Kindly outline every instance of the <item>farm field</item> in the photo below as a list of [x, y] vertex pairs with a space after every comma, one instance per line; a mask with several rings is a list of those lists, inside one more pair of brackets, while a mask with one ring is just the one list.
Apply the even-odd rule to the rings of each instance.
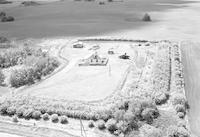
[[[0, 23], [0, 34], [11, 38], [15, 37], [19, 39], [24, 38], [35, 38], [52, 37], [67, 36], [71, 37], [76, 36], [92, 36], [103, 35], [112, 32], [117, 32], [123, 30], [137, 29], [144, 26], [150, 25], [153, 23], [147, 23], [140, 21], [145, 12], [152, 12], [152, 14], [169, 9], [177, 8], [176, 5], [191, 2], [176, 0], [127, 0], [107, 3], [104, 5], [99, 5], [98, 2], [100, 1], [86, 2], [85, 1], [79, 2], [75, 2], [72, 0], [66, 0], [35, 6], [28, 6], [30, 7], [19, 6], [20, 3], [14, 4], [13, 6], [7, 5], [0, 5], [0, 9], [5, 12], [10, 16], [15, 17], [15, 21], [7, 23]], [[153, 20], [153, 22], [159, 22], [159, 18]], [[169, 5], [164, 3], [166, 3], [170, 3], [173, 5]]]
[[200, 50], [199, 47], [199, 43], [191, 42], [182, 42], [182, 51], [183, 57], [182, 55], [183, 60], [184, 70], [184, 74], [186, 85], [186, 94], [189, 104], [190, 104], [189, 119], [192, 131], [195, 135], [200, 135], [199, 129], [200, 125], [200, 113], [198, 108], [199, 108], [200, 103], [199, 99], [200, 95], [198, 90], [200, 85], [199, 86], [198, 80], [200, 75], [199, 74], [200, 67], [199, 64], [199, 54]]

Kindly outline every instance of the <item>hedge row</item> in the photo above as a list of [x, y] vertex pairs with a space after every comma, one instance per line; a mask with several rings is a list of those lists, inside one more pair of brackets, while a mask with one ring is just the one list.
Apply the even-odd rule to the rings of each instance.
[[[24, 111], [24, 115], [19, 116], [17, 115], [9, 115], [12, 116], [12, 121], [16, 123], [18, 122], [18, 118], [23, 118], [28, 119], [32, 118], [36, 120], [43, 119], [45, 121], [50, 120], [54, 123], [56, 123], [60, 122], [62, 124], [67, 124], [68, 122], [68, 117], [64, 116], [59, 116], [56, 114], [51, 115], [51, 116], [46, 113], [44, 114], [42, 114], [38, 111], [32, 111], [32, 114], [31, 112], [30, 114], [31, 111], [27, 112], [29, 111]], [[29, 116], [28, 118], [26, 117]]]
[[181, 55], [179, 47], [176, 43], [174, 46], [173, 44], [173, 83], [173, 89], [174, 91], [172, 96], [171, 101], [174, 107], [176, 112], [177, 112], [178, 117], [183, 118], [185, 117], [186, 112], [189, 107], [188, 103], [184, 94], [184, 86], [183, 69], [181, 59]]
[[0, 86], [4, 84], [4, 81], [5, 77], [1, 69], [0, 70]]
[[111, 134], [118, 135], [122, 134], [124, 135], [128, 134], [134, 130], [138, 130], [141, 126], [140, 123], [143, 122], [147, 123], [148, 124], [152, 124], [154, 119], [155, 119], [159, 116], [159, 112], [155, 105], [153, 100], [149, 99], [145, 100], [129, 100], [124, 102], [120, 104], [117, 104], [113, 113], [113, 117], [106, 121], [99, 119], [96, 123], [92, 121], [89, 121], [88, 126], [91, 128], [95, 127], [101, 130], [107, 129]]
[[59, 116], [64, 115], [71, 118], [88, 120], [92, 120], [96, 121], [97, 120], [102, 119], [106, 121], [112, 117], [112, 112], [110, 108], [104, 107], [105, 108], [100, 110], [95, 106], [91, 106], [93, 105], [82, 103], [84, 102], [64, 101], [47, 99], [27, 96], [12, 96], [6, 98], [1, 101], [0, 106], [0, 112], [6, 115], [10, 115], [11, 114], [7, 112], [7, 109], [12, 110], [12, 114], [22, 115], [22, 112], [25, 110], [35, 111], [39, 111], [43, 114], [47, 113], [50, 115], [54, 114], [58, 114]]
[[153, 87], [154, 93], [153, 98], [154, 98], [157, 105], [163, 104], [168, 100], [169, 96], [169, 92], [170, 88], [169, 89], [170, 83], [170, 77], [171, 73], [170, 66], [170, 47], [167, 45], [159, 45], [159, 52], [156, 58], [155, 64], [153, 72]]

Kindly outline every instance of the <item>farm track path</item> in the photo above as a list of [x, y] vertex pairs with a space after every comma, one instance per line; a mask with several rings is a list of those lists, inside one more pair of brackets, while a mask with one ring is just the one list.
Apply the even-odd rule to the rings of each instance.
[[186, 96], [188, 100], [190, 107], [189, 114], [189, 118], [190, 126], [191, 130], [194, 135], [195, 136], [200, 137], [200, 108], [199, 110], [200, 103], [200, 99], [199, 101], [200, 95], [200, 91], [199, 93], [200, 85], [199, 81], [200, 79], [200, 44], [198, 43], [186, 42], [182, 42], [181, 46], [182, 54], [183, 55], [182, 58], [184, 68], [184, 72], [185, 86]]
[[80, 136], [76, 136], [69, 133], [65, 131], [64, 131], [50, 128], [34, 126], [18, 124], [17, 123], [13, 123], [2, 121], [0, 121], [0, 132], [5, 133], [17, 135], [25, 137], [78, 137]]

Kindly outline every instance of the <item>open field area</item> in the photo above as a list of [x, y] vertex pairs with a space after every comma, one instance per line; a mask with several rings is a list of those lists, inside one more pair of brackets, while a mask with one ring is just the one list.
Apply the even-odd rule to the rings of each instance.
[[182, 42], [182, 49], [183, 57], [182, 55], [183, 60], [184, 70], [184, 74], [186, 85], [186, 95], [190, 105], [189, 121], [190, 121], [191, 128], [194, 134], [196, 135], [200, 135], [199, 129], [200, 125], [200, 114], [199, 107], [200, 103], [199, 98], [200, 98], [199, 87], [200, 86], [198, 80], [199, 82], [199, 72], [200, 68], [199, 59], [199, 54], [200, 50], [199, 43], [189, 42]]
[[[185, 3], [189, 3], [185, 1], [175, 0], [127, 0], [115, 2], [106, 3], [105, 5], [99, 5], [98, 2], [100, 1], [92, 2], [88, 2], [84, 1], [80, 2], [75, 2], [72, 0], [64, 0], [66, 1], [61, 1], [42, 5], [25, 7], [16, 5], [10, 7], [9, 5], [0, 5], [0, 9], [5, 12], [9, 15], [15, 17], [15, 22], [0, 23], [0, 34], [4, 36], [20, 38], [27, 38], [31, 37], [38, 38], [47, 37], [70, 36], [90, 36], [103, 35], [108, 33], [140, 28], [140, 27], [152, 24], [153, 23], [146, 23], [141, 21], [141, 20], [145, 12], [157, 12], [162, 11], [173, 8], [177, 8], [176, 5]], [[159, 22], [160, 19], [157, 16], [152, 22]], [[165, 3], [170, 3], [169, 5]]]
[[[127, 76], [125, 76], [132, 61], [134, 61], [136, 56], [136, 52], [141, 52], [131, 48], [131, 43], [99, 42], [100, 43], [92, 42], [88, 43], [86, 42], [83, 49], [77, 49], [72, 47], [73, 43], [68, 45], [62, 52], [62, 56], [69, 60], [69, 65], [59, 73], [53, 76], [52, 78], [45, 81], [39, 85], [28, 89], [21, 94], [30, 93], [34, 95], [42, 97], [57, 98], [73, 100], [86, 100], [86, 101], [102, 99], [108, 96], [113, 92], [119, 88], [121, 84]], [[98, 54], [100, 56], [108, 58], [108, 64], [105, 66], [79, 66], [78, 64], [79, 60], [86, 58], [95, 53], [95, 51], [90, 49], [95, 45], [99, 45], [100, 49], [96, 51]], [[119, 59], [119, 56], [124, 54], [125, 53], [132, 57], [131, 60], [125, 60]], [[115, 53], [113, 56], [108, 54], [109, 49], [113, 49]], [[144, 57], [140, 57], [145, 59], [145, 54]], [[133, 43], [133, 47], [136, 43]]]

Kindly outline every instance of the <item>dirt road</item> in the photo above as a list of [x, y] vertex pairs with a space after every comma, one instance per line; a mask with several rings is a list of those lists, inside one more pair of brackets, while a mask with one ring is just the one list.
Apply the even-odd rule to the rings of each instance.
[[[34, 126], [18, 124], [6, 122], [0, 121], [0, 136], [3, 137], [18, 137], [22, 136], [29, 137], [77, 137], [79, 136], [75, 136], [64, 131], [53, 129], [48, 128], [44, 127]], [[9, 134], [4, 134], [4, 133], [8, 133]]]
[[197, 136], [200, 137], [200, 129], [199, 131], [200, 125], [200, 108], [199, 110], [200, 102], [200, 91], [199, 93], [200, 85], [199, 81], [200, 77], [200, 43], [195, 43], [185, 42], [181, 44], [182, 46], [182, 54], [184, 69], [184, 74], [185, 80], [186, 86], [185, 84], [186, 95], [190, 105], [189, 118], [189, 120], [192, 132]]

